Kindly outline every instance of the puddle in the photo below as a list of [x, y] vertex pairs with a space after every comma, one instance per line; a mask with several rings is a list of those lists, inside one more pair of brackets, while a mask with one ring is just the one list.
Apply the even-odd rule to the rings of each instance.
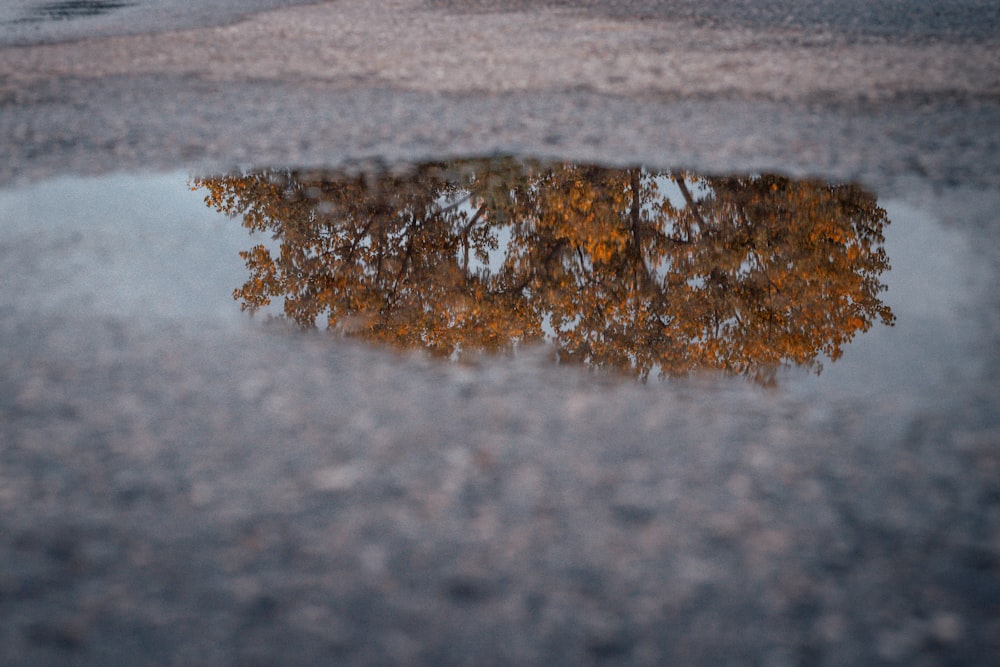
[[712, 176], [645, 168], [611, 169], [599, 166], [506, 159], [430, 163], [395, 170], [335, 171], [261, 169], [198, 179], [185, 174], [67, 179], [0, 194], [0, 274], [6, 287], [0, 301], [4, 317], [55, 311], [83, 316], [94, 313], [137, 320], [163, 318], [194, 322], [253, 322], [241, 309], [328, 330], [333, 338], [356, 338], [452, 360], [541, 349], [559, 364], [579, 364], [649, 379], [722, 372], [764, 385], [823, 382], [873, 391], [965, 368], [971, 343], [958, 312], [968, 300], [970, 250], [961, 236], [942, 228], [933, 217], [900, 202], [886, 204], [860, 186], [770, 175]]
[[92, 17], [106, 14], [118, 9], [134, 6], [133, 2], [109, 0], [62, 0], [53, 2], [47, 2], [26, 8], [22, 17], [16, 20], [20, 22], [35, 22]]
[[166, 31], [227, 25], [255, 12], [302, 4], [308, 0], [213, 0], [209, 2], [189, 2], [185, 0], [4, 0], [0, 5], [0, 46], [22, 46], [123, 35], [151, 34]]

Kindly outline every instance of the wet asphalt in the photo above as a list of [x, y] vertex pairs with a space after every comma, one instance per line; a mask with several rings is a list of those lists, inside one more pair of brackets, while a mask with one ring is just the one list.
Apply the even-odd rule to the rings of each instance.
[[[0, 312], [0, 664], [882, 664], [937, 665], [998, 664], [1000, 620], [1000, 301], [988, 288], [976, 293], [964, 322], [967, 365], [928, 373], [918, 356], [896, 391], [770, 392], [717, 377], [640, 385], [541, 363], [532, 355], [447, 366], [254, 321], [115, 312], [82, 302], [63, 307], [42, 298], [48, 276], [73, 281], [71, 258], [108, 259], [75, 253], [78, 237], [40, 234], [37, 240], [0, 235], [0, 275], [8, 275]], [[55, 23], [30, 45], [0, 47], [0, 183], [7, 187], [42, 186], [53, 177], [187, 170], [195, 174], [251, 165], [336, 166], [500, 153], [725, 172], [766, 169], [855, 180], [920, 208], [967, 241], [988, 286], [1000, 268], [995, 201], [1000, 183], [1000, 83], [997, 72], [996, 8], [986, 3], [800, 3], [762, 7], [752, 3], [364, 2], [345, 0], [152, 33], [122, 24], [64, 38]]]

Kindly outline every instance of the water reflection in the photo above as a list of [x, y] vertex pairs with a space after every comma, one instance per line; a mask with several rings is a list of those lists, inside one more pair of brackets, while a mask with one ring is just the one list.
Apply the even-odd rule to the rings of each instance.
[[767, 175], [720, 177], [636, 168], [621, 169], [504, 159], [422, 164], [407, 173], [352, 174], [347, 172], [262, 170], [195, 180], [194, 186], [207, 190], [206, 204], [241, 220], [250, 231], [270, 231], [278, 243], [242, 252], [251, 277], [234, 294], [245, 309], [256, 310], [280, 296], [286, 316], [309, 328], [321, 321], [343, 334], [454, 357], [470, 350], [502, 351], [529, 342], [550, 340], [559, 360], [627, 370], [640, 376], [686, 374], [699, 369], [724, 370], [770, 384], [780, 366], [803, 365], [819, 373], [821, 356], [836, 361], [846, 343], [878, 321], [891, 326], [895, 317], [878, 296], [885, 288], [879, 277], [890, 265], [882, 245], [887, 216], [872, 194], [858, 187]]
[[61, 20], [102, 15], [117, 9], [132, 6], [133, 2], [113, 0], [60, 0], [52, 2], [48, 2], [36, 7], [32, 8], [30, 17], [25, 21]]

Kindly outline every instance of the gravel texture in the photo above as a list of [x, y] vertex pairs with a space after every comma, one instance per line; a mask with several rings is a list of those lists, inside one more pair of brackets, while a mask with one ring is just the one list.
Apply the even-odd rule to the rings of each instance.
[[989, 664], [998, 653], [1000, 498], [996, 385], [936, 391], [933, 406], [905, 393], [866, 400], [805, 400], [710, 380], [648, 386], [545, 367], [531, 357], [466, 366], [432, 364], [281, 331], [172, 330], [170, 324], [129, 326], [120, 322], [5, 319], [3, 347], [17, 354], [2, 365], [2, 516], [0, 599], [4, 664], [262, 664], [266, 663], [575, 664], [606, 662], [649, 664]]
[[0, 49], [0, 149], [7, 158], [0, 167], [0, 183], [35, 179], [56, 173], [203, 166], [214, 170], [240, 164], [338, 165], [351, 159], [420, 159], [445, 155], [510, 152], [620, 163], [644, 162], [725, 171], [761, 168], [857, 179], [881, 188], [902, 176], [918, 176], [934, 184], [999, 183], [1000, 39], [996, 37], [997, 10], [961, 0], [939, 6], [958, 25], [945, 35], [926, 35], [909, 25], [924, 3], [880, 4], [877, 35], [852, 28], [850, 7], [809, 1], [787, 15], [807, 17], [786, 26], [759, 20], [748, 5], [709, 3], [639, 0], [630, 3], [476, 2], [461, 11], [424, 0], [340, 0], [252, 15], [235, 24]]
[[[772, 392], [714, 377], [645, 384], [542, 364], [535, 353], [450, 366], [258, 323], [43, 308], [21, 287], [0, 300], [0, 664], [588, 664], [937, 665], [1000, 664], [1000, 298], [986, 290], [963, 325], [977, 331], [968, 375], [937, 374], [885, 394]], [[231, 25], [0, 49], [0, 183], [21, 185], [57, 175], [261, 165], [332, 165], [497, 152], [723, 171], [764, 169], [856, 179], [927, 209], [970, 240], [989, 285], [1000, 271], [995, 201], [1000, 183], [1000, 87], [995, 8], [970, 1], [939, 3], [945, 23], [875, 4], [876, 21], [858, 23], [829, 3], [808, 3], [778, 27], [748, 4], [476, 2], [472, 12], [445, 2], [343, 0], [252, 16]], [[0, 275], [39, 276], [66, 251], [50, 248], [34, 262], [23, 243], [0, 235]]]

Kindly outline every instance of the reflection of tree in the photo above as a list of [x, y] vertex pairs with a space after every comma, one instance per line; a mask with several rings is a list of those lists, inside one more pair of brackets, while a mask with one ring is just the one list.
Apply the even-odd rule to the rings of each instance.
[[561, 359], [628, 368], [645, 378], [651, 372], [682, 374], [698, 368], [721, 369], [766, 381], [781, 364], [817, 365], [820, 353], [837, 360], [844, 344], [878, 320], [891, 325], [895, 317], [877, 296], [884, 288], [878, 276], [890, 267], [882, 246], [886, 215], [873, 196], [858, 188], [772, 176], [722, 177], [573, 165], [540, 165], [510, 159], [423, 165], [408, 175], [351, 176], [343, 174], [263, 171], [195, 181], [208, 191], [206, 203], [229, 215], [243, 215], [244, 225], [254, 231], [270, 230], [281, 245], [276, 255], [260, 244], [243, 254], [251, 277], [234, 295], [250, 310], [283, 296], [286, 315], [309, 327], [320, 317], [345, 333], [449, 355], [464, 349], [500, 350], [521, 342], [551, 338]]

